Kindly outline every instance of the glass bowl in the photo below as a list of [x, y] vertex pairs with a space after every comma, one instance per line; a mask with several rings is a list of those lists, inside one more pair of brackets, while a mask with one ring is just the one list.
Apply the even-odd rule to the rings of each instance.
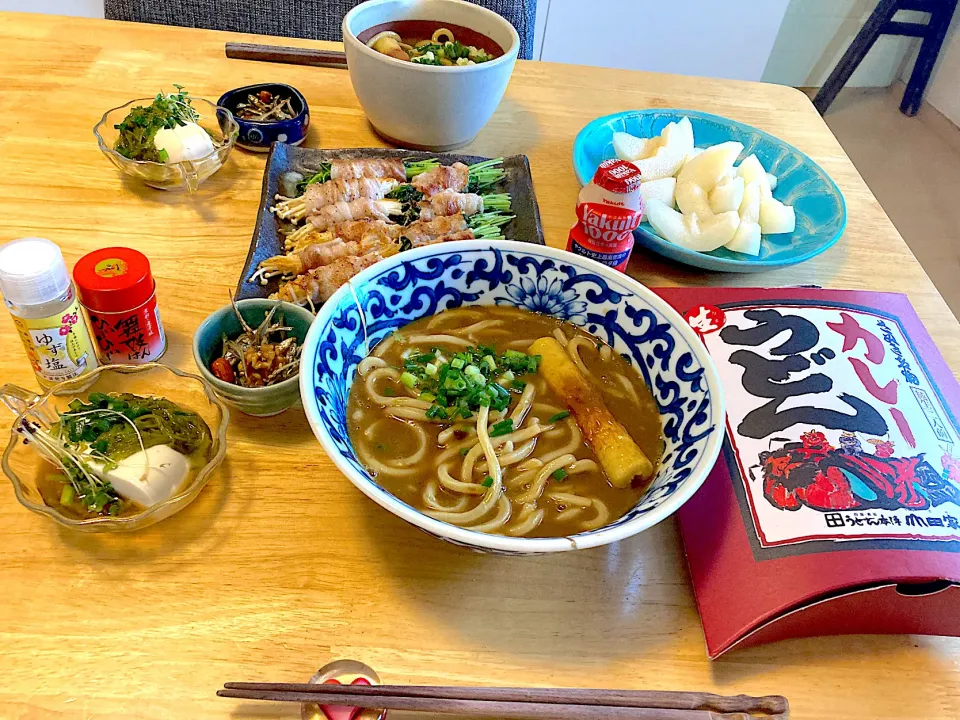
[[[75, 379], [58, 384], [41, 396], [10, 383], [0, 388], [0, 401], [18, 416], [11, 428], [11, 437], [2, 457], [2, 469], [13, 485], [18, 501], [28, 509], [51, 518], [65, 527], [86, 532], [127, 532], [142, 529], [169, 517], [185, 507], [196, 498], [225, 456], [229, 411], [202, 378], [158, 363], [149, 363], [140, 365], [105, 365]], [[120, 392], [164, 397], [198, 413], [210, 427], [212, 439], [209, 461], [188, 485], [169, 499], [135, 515], [124, 517], [99, 517], [84, 519], [72, 517], [45, 503], [37, 486], [37, 479], [55, 467], [28, 444], [22, 430], [24, 423], [40, 419], [49, 424], [56, 422], [59, 412], [66, 410], [70, 401], [77, 397], [84, 399], [93, 391], [105, 393]]]
[[101, 150], [120, 171], [154, 188], [168, 190], [184, 189], [188, 192], [195, 192], [198, 186], [221, 168], [233, 148], [239, 133], [239, 127], [230, 110], [200, 98], [190, 97], [193, 106], [201, 116], [198, 124], [210, 133], [214, 143], [214, 151], [199, 160], [174, 163], [162, 163], [129, 159], [114, 150], [119, 134], [115, 126], [121, 123], [134, 105], [149, 105], [155, 98], [139, 98], [106, 112], [93, 130]]

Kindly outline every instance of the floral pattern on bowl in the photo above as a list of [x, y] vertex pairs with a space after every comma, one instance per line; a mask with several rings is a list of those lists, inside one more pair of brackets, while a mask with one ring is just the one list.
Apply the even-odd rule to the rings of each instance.
[[[562, 251], [506, 241], [494, 242], [469, 241], [424, 247], [389, 258], [357, 276], [322, 307], [304, 343], [301, 396], [310, 424], [325, 450], [353, 484], [380, 505], [436, 537], [475, 549], [516, 554], [552, 552], [598, 546], [634, 535], [669, 516], [699, 488], [717, 458], [724, 431], [725, 411], [715, 368], [695, 332], [663, 300], [637, 282], [598, 263]], [[346, 404], [357, 365], [376, 344], [397, 329], [418, 318], [456, 307], [501, 304], [543, 312], [570, 322], [598, 336], [631, 361], [651, 388], [661, 410], [666, 449], [651, 490], [623, 517], [602, 528], [565, 538], [516, 538], [484, 534], [433, 520], [376, 485], [358, 460], [349, 441]]]

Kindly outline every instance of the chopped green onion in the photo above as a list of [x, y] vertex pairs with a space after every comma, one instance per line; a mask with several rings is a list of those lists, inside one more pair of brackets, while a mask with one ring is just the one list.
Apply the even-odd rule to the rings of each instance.
[[462, 448], [459, 450], [459, 454], [461, 457], [465, 457], [469, 452], [469, 448]]
[[396, 393], [394, 389], [388, 387], [383, 389], [382, 393], [384, 396], [391, 397], [395, 397]]
[[493, 425], [488, 433], [492, 437], [496, 437], [508, 434], [513, 431], [513, 418], [507, 418]]
[[[438, 348], [431, 348], [428, 353], [413, 349], [405, 355], [400, 369], [403, 386], [419, 391], [419, 397], [432, 403], [428, 418], [451, 420], [472, 418], [481, 407], [489, 407], [491, 411], [504, 412], [511, 403], [511, 390], [521, 390], [527, 386], [517, 376], [535, 372], [540, 358], [510, 349], [501, 355], [493, 346], [477, 345], [452, 354], [449, 360], [443, 357]], [[513, 430], [504, 424], [502, 433]]]
[[555, 481], [561, 482], [565, 480], [568, 474], [565, 469], [561, 467], [554, 471], [551, 475]]
[[438, 405], [435, 404], [426, 410], [425, 414], [428, 419], [446, 419], [449, 417], [446, 410]]
[[548, 419], [548, 423], [553, 423], [565, 419], [570, 416], [570, 411], [564, 410], [553, 415]]
[[490, 488], [493, 484], [494, 480], [490, 475], [486, 476], [483, 482], [481, 483], [483, 487]]

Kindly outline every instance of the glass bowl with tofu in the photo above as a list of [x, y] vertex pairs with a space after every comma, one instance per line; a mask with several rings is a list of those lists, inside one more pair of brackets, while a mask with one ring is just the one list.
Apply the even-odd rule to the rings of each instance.
[[42, 396], [14, 385], [0, 387], [0, 401], [17, 416], [12, 426], [10, 440], [2, 457], [2, 469], [13, 485], [18, 500], [28, 509], [49, 517], [65, 527], [87, 532], [126, 532], [142, 529], [173, 515], [194, 500], [225, 457], [228, 410], [202, 378], [155, 362], [142, 365], [106, 365], [76, 379], [58, 384]]
[[[106, 112], [93, 130], [101, 151], [123, 173], [156, 189], [194, 191], [222, 167], [235, 144], [239, 134], [239, 127], [231, 112], [206, 100], [181, 94], [161, 95], [156, 98], [139, 98]], [[167, 126], [158, 130], [150, 125], [157, 121], [148, 114], [161, 98], [182, 98], [189, 103], [190, 118], [183, 117], [178, 121], [167, 121]], [[135, 133], [130, 127], [138, 128]]]

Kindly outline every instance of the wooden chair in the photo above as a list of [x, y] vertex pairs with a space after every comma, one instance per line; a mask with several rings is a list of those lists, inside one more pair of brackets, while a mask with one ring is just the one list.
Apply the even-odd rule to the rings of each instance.
[[[958, 4], [958, 0], [881, 0], [814, 99], [814, 105], [822, 116], [858, 66], [881, 35], [895, 35], [923, 38], [920, 50], [900, 107], [902, 114], [913, 116], [919, 111], [929, 79]], [[921, 11], [930, 15], [928, 23], [894, 21], [894, 15], [901, 10]]]
[[[109, 19], [203, 28], [249, 33], [328, 40], [341, 40], [341, 23], [345, 13], [363, 0], [105, 0], [105, 16]], [[536, 8], [536, 0], [470, 0], [499, 14], [511, 22], [517, 30], [521, 41], [520, 58], [532, 59]]]

